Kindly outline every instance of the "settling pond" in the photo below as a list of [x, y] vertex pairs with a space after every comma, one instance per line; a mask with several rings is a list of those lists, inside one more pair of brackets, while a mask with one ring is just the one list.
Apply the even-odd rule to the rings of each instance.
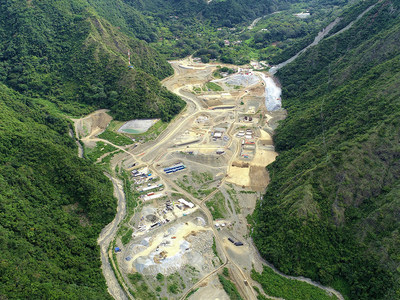
[[121, 126], [118, 130], [118, 132], [126, 133], [131, 134], [140, 134], [146, 132], [152, 126], [157, 122], [160, 120], [158, 119], [135, 119], [137, 120], [132, 120], [127, 122]]

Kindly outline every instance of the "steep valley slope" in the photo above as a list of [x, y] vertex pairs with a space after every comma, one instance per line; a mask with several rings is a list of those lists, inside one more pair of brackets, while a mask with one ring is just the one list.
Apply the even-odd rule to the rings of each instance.
[[[110, 299], [100, 267], [99, 250], [96, 240], [101, 230], [115, 215], [116, 201], [112, 193], [112, 184], [104, 175], [101, 169], [88, 160], [82, 160], [76, 156], [76, 145], [73, 139], [72, 124], [65, 118], [65, 114], [76, 116], [100, 108], [109, 108], [114, 116], [122, 121], [133, 118], [158, 117], [167, 121], [184, 107], [184, 102], [161, 86], [159, 80], [173, 73], [172, 68], [160, 55], [137, 37], [148, 36], [151, 30], [138, 12], [121, 5], [118, 11], [116, 6], [105, 1], [15, 1], [0, 2], [0, 241], [0, 299]], [[119, 14], [121, 19], [114, 19], [115, 27], [101, 16]], [[132, 68], [128, 67], [128, 50], [131, 54]]]
[[100, 263], [96, 241], [99, 231], [114, 217], [116, 204], [112, 194], [112, 185], [99, 168], [95, 167], [91, 162], [77, 157], [75, 143], [68, 134], [69, 123], [63, 118], [52, 113], [35, 99], [24, 96], [0, 84], [0, 219], [0, 299], [80, 299], [105, 299], [109, 298], [105, 285], [105, 281], [100, 271]]
[[[96, 12], [97, 5], [103, 11], [110, 5], [110, 17], [112, 17], [112, 4], [107, 5], [107, 1], [96, 1], [94, 8], [84, 1], [70, 1], [66, 3], [59, 1], [33, 1], [25, 3], [5, 1], [0, 4], [1, 13], [0, 22], [0, 61], [1, 67], [0, 78], [4, 83], [17, 91], [26, 95], [43, 97], [55, 103], [63, 111], [76, 115], [98, 108], [110, 108], [114, 116], [121, 120], [137, 117], [158, 117], [166, 121], [183, 108], [183, 102], [160, 85], [158, 80], [172, 74], [172, 68], [159, 54], [142, 41], [135, 38], [126, 24], [126, 33], [113, 26]], [[128, 68], [128, 52], [131, 53], [132, 68]], [[144, 31], [143, 27], [134, 26], [137, 32]], [[122, 22], [113, 21], [118, 25]]]
[[348, 30], [323, 41], [277, 73], [283, 88], [283, 105], [288, 111], [288, 118], [281, 123], [273, 140], [280, 154], [275, 163], [268, 167], [271, 177], [271, 182], [263, 199], [261, 208], [255, 214], [255, 242], [263, 256], [284, 272], [307, 276], [338, 289], [350, 299], [396, 299], [400, 298], [399, 275], [400, 255], [399, 223], [400, 150], [399, 146], [400, 62], [400, 1], [381, 1]]

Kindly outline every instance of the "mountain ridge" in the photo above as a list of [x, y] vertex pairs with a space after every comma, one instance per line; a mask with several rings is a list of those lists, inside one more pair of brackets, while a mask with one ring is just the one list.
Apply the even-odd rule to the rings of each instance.
[[[110, 108], [115, 112], [115, 117], [125, 120], [137, 117], [149, 116], [159, 117], [166, 121], [182, 109], [185, 103], [162, 87], [157, 81], [172, 74], [172, 67], [144, 42], [132, 37], [127, 36], [98, 15], [88, 3], [83, 1], [73, 1], [68, 5], [58, 2], [51, 4], [47, 1], [37, 3], [33, 1], [30, 5], [3, 3], [2, 8], [4, 12], [1, 29], [3, 40], [0, 50], [0, 61], [4, 70], [1, 77], [7, 84], [18, 91], [31, 95], [36, 94], [49, 99], [59, 105], [61, 109], [73, 114], [85, 113], [96, 108]], [[132, 73], [148, 78], [148, 83], [143, 81], [134, 85], [120, 85], [130, 80], [121, 80], [125, 77], [136, 78]], [[134, 110], [126, 111], [126, 106], [142, 106], [141, 116]], [[127, 52], [131, 51], [133, 69], [128, 69]], [[74, 109], [75, 104], [89, 105], [89, 107], [81, 111]], [[132, 88], [143, 84], [144, 88], [139, 93]]]

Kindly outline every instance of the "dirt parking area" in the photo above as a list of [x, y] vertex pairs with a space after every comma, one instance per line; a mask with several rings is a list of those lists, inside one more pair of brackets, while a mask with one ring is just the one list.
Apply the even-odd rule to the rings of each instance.
[[235, 184], [239, 186], [250, 186], [251, 181], [250, 180], [250, 168], [248, 167], [238, 167], [233, 166], [229, 167], [227, 176], [226, 181]]

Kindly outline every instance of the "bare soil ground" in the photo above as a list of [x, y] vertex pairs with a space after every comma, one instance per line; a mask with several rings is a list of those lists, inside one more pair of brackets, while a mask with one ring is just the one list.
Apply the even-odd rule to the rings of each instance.
[[231, 166], [228, 170], [228, 175], [226, 179], [227, 182], [230, 182], [239, 186], [250, 186], [250, 168], [246, 167], [240, 167]]
[[250, 184], [249, 184], [252, 189], [256, 191], [263, 191], [267, 186], [269, 182], [269, 175], [265, 167], [266, 166], [256, 166], [252, 165], [250, 168]]
[[200, 287], [198, 291], [188, 298], [190, 300], [206, 300], [204, 299], [211, 300], [227, 300], [231, 299], [229, 297], [223, 289], [221, 285], [217, 276], [215, 275], [204, 282], [204, 286]]
[[252, 166], [261, 166], [265, 167], [274, 161], [275, 161], [276, 157], [278, 154], [277, 153], [273, 151], [269, 151], [265, 150], [257, 149], [256, 153], [252, 162], [251, 163]]
[[86, 146], [92, 146], [96, 143], [90, 143], [89, 140], [91, 138], [98, 135], [104, 131], [113, 118], [107, 113], [110, 110], [102, 109], [94, 112], [80, 119], [71, 119], [74, 123], [75, 127], [75, 131], [77, 135], [85, 144], [90, 144]]

